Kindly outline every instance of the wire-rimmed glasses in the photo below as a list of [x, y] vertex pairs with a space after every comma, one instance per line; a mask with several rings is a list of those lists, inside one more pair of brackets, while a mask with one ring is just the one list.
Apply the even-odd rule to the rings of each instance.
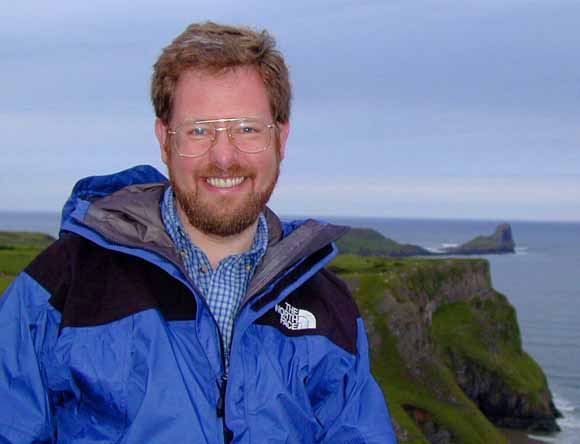
[[268, 124], [256, 118], [224, 118], [208, 120], [193, 120], [183, 122], [174, 129], [167, 129], [168, 134], [173, 135], [173, 144], [176, 151], [181, 157], [199, 157], [207, 153], [215, 143], [218, 131], [225, 131], [231, 144], [241, 152], [252, 154], [263, 152], [268, 148], [272, 140], [272, 130], [278, 127], [273, 123]]

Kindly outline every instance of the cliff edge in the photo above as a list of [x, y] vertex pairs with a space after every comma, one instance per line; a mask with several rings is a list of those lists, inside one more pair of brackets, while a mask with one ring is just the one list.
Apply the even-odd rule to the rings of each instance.
[[400, 443], [427, 444], [463, 444], [506, 443], [506, 438], [497, 430], [497, 426], [533, 431], [558, 431], [555, 419], [558, 414], [554, 406], [544, 373], [532, 358], [523, 350], [515, 311], [504, 296], [492, 289], [488, 261], [481, 259], [396, 259], [340, 255], [329, 267], [347, 281], [358, 303], [367, 326], [372, 352], [373, 371], [388, 400]]

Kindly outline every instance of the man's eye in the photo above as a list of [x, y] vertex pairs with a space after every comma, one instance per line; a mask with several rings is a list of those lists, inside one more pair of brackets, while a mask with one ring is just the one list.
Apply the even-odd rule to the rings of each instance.
[[210, 134], [209, 133], [208, 129], [204, 127], [193, 127], [188, 130], [187, 134], [190, 136], [197, 137], [206, 137]]
[[259, 126], [253, 125], [242, 125], [244, 126], [240, 126], [239, 130], [241, 134], [257, 134], [261, 132], [261, 130]]

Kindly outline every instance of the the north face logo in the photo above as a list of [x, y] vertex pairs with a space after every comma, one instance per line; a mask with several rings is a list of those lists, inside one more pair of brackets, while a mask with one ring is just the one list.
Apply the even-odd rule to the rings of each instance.
[[280, 323], [290, 330], [316, 329], [316, 319], [313, 313], [306, 310], [296, 308], [286, 302], [283, 307], [277, 304], [275, 307], [275, 311], [280, 314]]

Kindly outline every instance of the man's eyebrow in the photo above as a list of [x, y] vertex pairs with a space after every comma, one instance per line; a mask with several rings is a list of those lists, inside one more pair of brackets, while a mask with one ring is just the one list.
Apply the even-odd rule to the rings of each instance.
[[184, 119], [181, 123], [212, 122], [218, 122], [222, 121], [225, 122], [229, 121], [248, 120], [252, 120], [267, 121], [268, 119], [262, 116], [256, 115], [251, 116], [244, 116], [226, 117], [216, 118], [194, 117], [189, 117]]

